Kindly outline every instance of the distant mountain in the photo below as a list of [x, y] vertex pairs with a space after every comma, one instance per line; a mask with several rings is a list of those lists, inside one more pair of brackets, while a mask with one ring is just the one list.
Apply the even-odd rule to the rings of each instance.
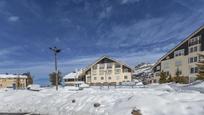
[[139, 78], [150, 77], [152, 73], [152, 68], [154, 64], [145, 63], [141, 63], [135, 66], [135, 72], [133, 74], [133, 78]]

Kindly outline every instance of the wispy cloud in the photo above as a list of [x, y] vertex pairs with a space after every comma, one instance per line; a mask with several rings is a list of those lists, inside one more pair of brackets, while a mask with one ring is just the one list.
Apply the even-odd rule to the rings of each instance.
[[[118, 25], [120, 26], [114, 26], [110, 32], [103, 34], [99, 40], [98, 39], [97, 45], [101, 47], [101, 46], [111, 48], [131, 48], [133, 45], [133, 48], [139, 47], [143, 47], [144, 49], [146, 45], [150, 46], [145, 48], [154, 47], [158, 47], [157, 44], [161, 45], [161, 47], [165, 47], [168, 44], [175, 43], [175, 41], [179, 41], [185, 38], [185, 36], [186, 36], [192, 32], [201, 25], [204, 21], [201, 20], [204, 16], [199, 16], [201, 15], [197, 14], [190, 16], [189, 15], [183, 16], [175, 14], [167, 17], [154, 18], [142, 20], [143, 21], [136, 22], [132, 24], [127, 26], [123, 25], [124, 26]], [[197, 23], [192, 25], [192, 21], [197, 21]], [[198, 18], [196, 19], [193, 17], [197, 16]], [[190, 29], [184, 29], [188, 27]], [[190, 17], [185, 17], [188, 16]]]
[[20, 18], [17, 16], [11, 16], [7, 19], [11, 22], [15, 22], [19, 20]]
[[121, 4], [133, 3], [141, 1], [142, 0], [121, 0]]
[[15, 52], [21, 48], [19, 47], [12, 47], [8, 48], [0, 49], [0, 56], [3, 57], [9, 56], [11, 54], [17, 53]]
[[[51, 46], [58, 46], [63, 50], [59, 55], [59, 68], [63, 73], [67, 73], [77, 68], [83, 68], [93, 62], [102, 55], [110, 55], [110, 56], [127, 63], [132, 66], [141, 62], [154, 62], [188, 35], [204, 23], [203, 6], [203, 0], [197, 0], [196, 2], [193, 0], [170, 0], [172, 1], [157, 0], [157, 2], [150, 0], [120, 0], [116, 1], [108, 0], [63, 0], [46, 2], [48, 1], [24, 0], [19, 1], [17, 0], [0, 0], [0, 26], [0, 38], [1, 43], [0, 56], [0, 72], [22, 72], [29, 71], [38, 77], [46, 77], [54, 68], [51, 51], [47, 48]], [[21, 47], [21, 49], [12, 48], [16, 46]]]

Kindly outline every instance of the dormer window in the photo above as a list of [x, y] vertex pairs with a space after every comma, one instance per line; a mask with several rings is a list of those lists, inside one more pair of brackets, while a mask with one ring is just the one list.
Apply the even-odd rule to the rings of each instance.
[[200, 43], [200, 40], [201, 36], [197, 36], [193, 38], [192, 38], [188, 41], [189, 45], [190, 46], [195, 45]]
[[181, 56], [185, 55], [184, 54], [184, 49], [180, 49], [182, 50], [178, 50], [174, 52], [174, 57]]

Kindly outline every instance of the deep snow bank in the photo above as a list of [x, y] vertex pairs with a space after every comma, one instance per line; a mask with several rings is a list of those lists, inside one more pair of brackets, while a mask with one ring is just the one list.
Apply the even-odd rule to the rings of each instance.
[[[116, 88], [118, 89], [113, 88], [109, 89], [105, 88], [101, 89], [95, 87], [87, 89], [80, 91], [71, 91], [61, 88], [58, 92], [53, 89], [44, 89], [39, 92], [35, 92], [24, 90], [15, 91], [11, 90], [7, 91], [0, 91], [0, 98], [1, 101], [0, 106], [0, 112], [28, 112], [45, 114], [54, 115], [130, 115], [132, 109], [136, 107], [136, 108], [140, 109], [143, 115], [203, 115], [204, 111], [204, 95], [198, 92], [180, 92], [176, 91], [171, 88], [166, 84], [162, 85], [151, 85], [146, 88]], [[95, 102], [102, 104], [97, 108], [93, 106]], [[75, 99], [76, 103], [72, 103], [73, 99]]]

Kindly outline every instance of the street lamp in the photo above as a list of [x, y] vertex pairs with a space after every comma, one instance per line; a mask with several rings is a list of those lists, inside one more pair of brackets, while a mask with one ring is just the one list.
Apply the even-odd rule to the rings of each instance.
[[57, 53], [58, 53], [62, 50], [56, 47], [53, 48], [48, 48], [54, 52], [55, 62], [55, 67], [56, 81], [56, 90], [58, 90], [58, 75], [57, 62]]

